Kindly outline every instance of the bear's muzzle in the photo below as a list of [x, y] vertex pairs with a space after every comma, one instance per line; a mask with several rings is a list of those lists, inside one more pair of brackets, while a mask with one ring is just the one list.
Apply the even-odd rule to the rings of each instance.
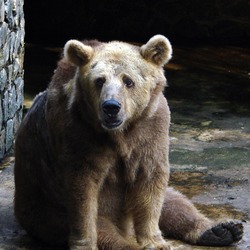
[[119, 120], [118, 112], [119, 113], [121, 109], [121, 104], [117, 101], [115, 99], [111, 99], [103, 102], [101, 106], [102, 106], [103, 116], [102, 123], [105, 128], [109, 129], [113, 129], [119, 127], [122, 123], [123, 122], [120, 118]]

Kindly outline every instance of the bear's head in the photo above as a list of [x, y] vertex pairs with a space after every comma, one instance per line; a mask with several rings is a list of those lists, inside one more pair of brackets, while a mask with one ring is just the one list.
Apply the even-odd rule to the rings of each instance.
[[77, 67], [77, 71], [70, 100], [69, 105], [73, 104], [77, 98], [82, 98], [84, 101], [89, 113], [101, 124], [104, 129], [111, 130], [123, 129], [133, 122], [143, 116], [152, 116], [157, 108], [157, 98], [164, 88], [166, 84], [163, 67], [170, 59], [172, 54], [172, 50], [171, 45], [167, 38], [161, 35], [156, 35], [150, 39], [147, 43], [140, 47], [126, 43], [115, 41], [107, 43], [100, 43], [96, 46], [91, 45], [75, 40], [71, 40], [67, 42], [64, 48], [64, 55], [65, 59]]

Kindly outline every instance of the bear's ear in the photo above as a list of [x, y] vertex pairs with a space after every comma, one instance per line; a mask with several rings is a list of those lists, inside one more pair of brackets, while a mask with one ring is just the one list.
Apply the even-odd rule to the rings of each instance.
[[92, 57], [94, 53], [94, 51], [92, 47], [85, 45], [81, 42], [77, 40], [70, 40], [65, 44], [64, 49], [64, 56], [68, 61], [77, 66], [79, 66], [84, 65], [88, 63]]
[[159, 66], [163, 66], [165, 64], [171, 59], [172, 55], [172, 47], [169, 41], [165, 36], [161, 35], [155, 35], [144, 45], [140, 47], [140, 52], [144, 59], [150, 61]]

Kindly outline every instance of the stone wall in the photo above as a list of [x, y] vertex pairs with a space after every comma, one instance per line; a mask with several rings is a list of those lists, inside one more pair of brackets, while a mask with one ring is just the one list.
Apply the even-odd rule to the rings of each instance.
[[4, 156], [12, 147], [14, 135], [22, 117], [23, 89], [24, 82], [23, 79], [24, 72], [23, 71], [24, 47], [24, 23], [23, 0], [0, 0], [0, 161]]

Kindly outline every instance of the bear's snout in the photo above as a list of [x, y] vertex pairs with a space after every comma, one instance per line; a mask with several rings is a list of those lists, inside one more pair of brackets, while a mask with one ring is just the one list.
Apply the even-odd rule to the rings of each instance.
[[121, 108], [121, 104], [117, 101], [113, 99], [111, 99], [106, 101], [102, 104], [102, 108], [104, 112], [104, 113], [110, 117], [112, 117], [116, 116], [119, 112]]
[[109, 129], [113, 129], [117, 128], [122, 124], [123, 120], [121, 117], [123, 117], [120, 115], [121, 107], [122, 107], [121, 103], [114, 99], [110, 99], [103, 102], [101, 106], [102, 110], [102, 124], [104, 128]]

